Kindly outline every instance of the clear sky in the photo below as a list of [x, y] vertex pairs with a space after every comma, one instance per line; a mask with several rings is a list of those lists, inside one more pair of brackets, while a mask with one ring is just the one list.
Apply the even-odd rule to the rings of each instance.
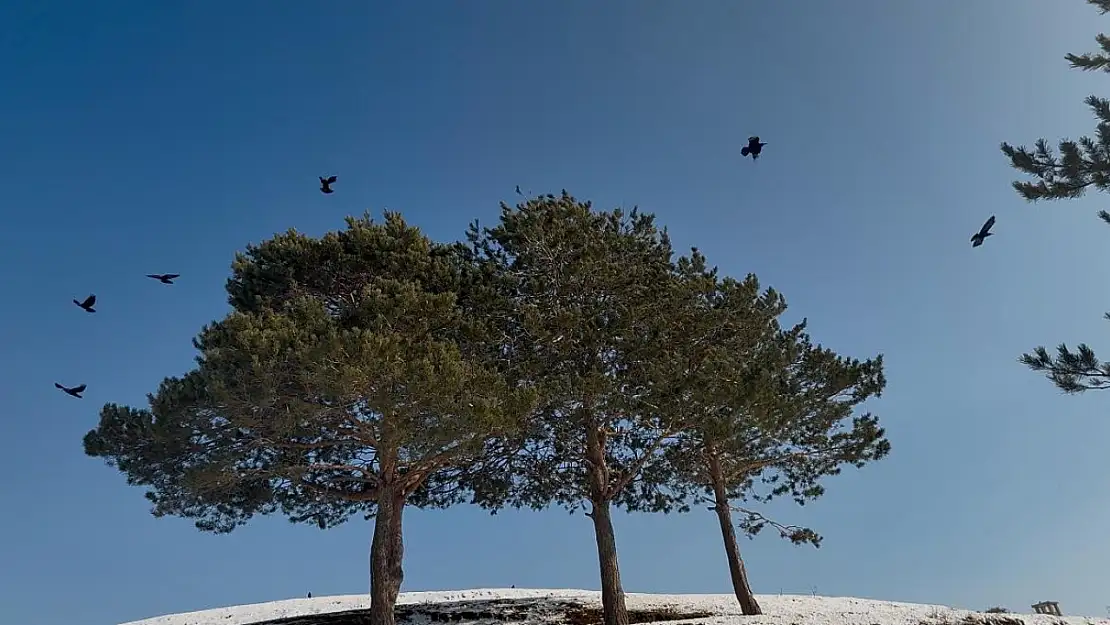
[[[342, 226], [344, 215], [395, 209], [437, 239], [458, 239], [474, 217], [489, 223], [517, 184], [536, 193], [566, 190], [603, 208], [637, 205], [658, 215], [681, 250], [697, 244], [727, 274], [754, 272], [789, 298], [788, 321], [807, 315], [814, 338], [850, 356], [887, 355], [889, 383], [885, 397], [869, 405], [887, 425], [894, 452], [880, 463], [830, 480], [827, 497], [812, 506], [774, 508], [782, 521], [811, 524], [827, 537], [821, 550], [793, 547], [769, 534], [741, 544], [757, 593], [812, 593], [1024, 610], [1036, 600], [1058, 600], [1066, 614], [1105, 615], [1110, 554], [1110, 427], [1104, 395], [1067, 397], [1015, 361], [1022, 352], [1042, 343], [1089, 341], [1106, 349], [1110, 230], [1094, 217], [1103, 199], [1032, 206], [1016, 197], [999, 143], [1082, 135], [1094, 127], [1082, 97], [1110, 93], [1110, 77], [1069, 70], [1062, 55], [1094, 48], [1093, 36], [1110, 23], [1080, 0], [842, 0], [837, 2], [641, 1], [302, 2], [291, 0], [104, 2], [12, 0], [0, 3], [0, 394], [0, 473], [0, 622], [24, 625], [112, 623], [166, 613], [301, 596], [366, 592], [370, 524], [359, 519], [331, 532], [266, 518], [225, 537], [201, 534], [187, 520], [151, 518], [141, 490], [81, 450], [81, 439], [106, 401], [141, 404], [162, 378], [192, 367], [191, 336], [228, 310], [223, 289], [234, 251], [291, 227], [316, 235]], [[592, 529], [584, 518], [559, 511], [498, 514], [465, 508], [406, 514], [406, 590], [501, 586], [598, 588]], [[616, 531], [626, 591], [727, 593], [729, 585], [716, 519], [703, 509], [685, 516], [617, 516]], [[741, 158], [738, 149], [751, 133], [769, 143], [758, 163]], [[993, 213], [996, 235], [974, 251], [967, 239]], [[54, 390], [53, 382], [89, 384], [82, 402]], [[86, 315], [69, 301], [94, 291], [99, 313]], [[142, 277], [154, 271], [184, 274], [173, 288]], [[335, 195], [318, 193], [317, 175], [338, 174]]]

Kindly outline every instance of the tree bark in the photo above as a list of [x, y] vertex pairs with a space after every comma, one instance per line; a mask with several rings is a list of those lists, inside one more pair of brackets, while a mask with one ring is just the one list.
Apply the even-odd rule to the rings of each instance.
[[707, 442], [705, 449], [715, 502], [715, 508], [721, 529], [734, 592], [744, 615], [761, 615], [762, 611], [749, 585], [745, 565], [740, 555], [735, 530], [732, 523], [731, 512], [723, 475], [716, 449]]
[[370, 621], [371, 625], [395, 625], [394, 610], [403, 580], [403, 551], [402, 514], [405, 502], [403, 496], [390, 487], [385, 487], [379, 496], [373, 540], [371, 548], [371, 598]]
[[587, 454], [592, 509], [590, 515], [593, 522], [598, 553], [601, 582], [604, 625], [630, 625], [620, 576], [615, 539], [611, 516], [608, 488], [609, 476], [604, 454], [604, 443], [603, 436], [596, 427], [589, 427], [587, 433]]
[[403, 548], [402, 515], [406, 499], [406, 492], [399, 474], [395, 444], [390, 424], [387, 419], [383, 424], [382, 445], [378, 450], [379, 468], [377, 502], [374, 533], [371, 548], [371, 598], [370, 625], [395, 625], [395, 606], [403, 580]]
[[620, 575], [616, 549], [615, 537], [608, 502], [593, 502], [591, 515], [594, 527], [599, 559], [601, 581], [604, 625], [630, 625]]

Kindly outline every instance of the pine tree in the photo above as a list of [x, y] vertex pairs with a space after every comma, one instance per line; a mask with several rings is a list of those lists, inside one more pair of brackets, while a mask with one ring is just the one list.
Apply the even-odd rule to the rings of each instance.
[[[1015, 181], [1013, 185], [1018, 194], [1029, 201], [1069, 199], [1081, 197], [1089, 189], [1110, 192], [1110, 100], [1091, 95], [1086, 98], [1086, 103], [1098, 121], [1093, 138], [1084, 136], [1075, 141], [1065, 139], [1058, 142], [1058, 150], [1054, 151], [1045, 139], [1039, 139], [1032, 150], [1004, 143], [1000, 146], [1014, 168], [1032, 177], [1034, 181]], [[1101, 361], [1087, 344], [1079, 344], [1074, 352], [1061, 342], [1054, 357], [1043, 345], [1021, 356], [1020, 361], [1035, 371], [1042, 372], [1063, 392], [1074, 393], [1110, 387], [1110, 363]], [[1095, 38], [1102, 52], [1078, 55], [1069, 53], [1065, 57], [1072, 67], [1083, 70], [1110, 72], [1110, 37], [1100, 34]], [[1110, 12], [1110, 0], [1086, 0], [1103, 14]], [[1104, 210], [1097, 214], [1105, 222], [1110, 223], [1110, 213]], [[1105, 317], [1110, 321], [1110, 312]]]
[[485, 321], [465, 314], [456, 297], [465, 285], [481, 279], [464, 259], [465, 247], [436, 245], [394, 213], [387, 213], [384, 225], [367, 218], [347, 220], [347, 229], [314, 239], [291, 230], [237, 255], [227, 289], [233, 311], [224, 319], [204, 327], [193, 343], [200, 353], [196, 368], [183, 376], [166, 378], [145, 410], [109, 404], [101, 412], [99, 426], [85, 436], [86, 454], [104, 458], [127, 476], [128, 483], [147, 487], [155, 516], [173, 515], [195, 519], [199, 530], [227, 533], [255, 516], [281, 512], [294, 522], [311, 522], [323, 529], [342, 523], [357, 512], [376, 519], [371, 549], [372, 624], [390, 625], [403, 577], [402, 513], [406, 505], [443, 506], [459, 501], [450, 476], [477, 461], [488, 438], [511, 434], [535, 397], [531, 389], [512, 389], [486, 364], [483, 344], [490, 339]]
[[661, 452], [684, 426], [653, 408], [656, 392], [634, 374], [633, 363], [658, 358], [665, 348], [655, 337], [674, 332], [663, 328], [678, 321], [671, 310], [672, 252], [667, 234], [655, 228], [653, 217], [634, 211], [601, 212], [563, 192], [560, 196], [546, 195], [513, 208], [503, 204], [500, 223], [491, 229], [472, 226], [469, 236], [476, 261], [493, 277], [480, 283], [496, 285], [498, 296], [482, 299], [501, 302], [484, 316], [500, 320], [502, 340], [497, 347], [505, 376], [536, 385], [544, 400], [524, 440], [501, 450], [500, 472], [490, 469], [469, 483], [474, 502], [494, 511], [506, 505], [542, 508], [554, 503], [575, 511], [588, 504], [598, 551], [605, 625], [628, 625], [628, 618], [620, 576], [611, 510], [615, 505], [630, 510], [669, 511], [682, 503], [659, 487], [666, 482]]
[[670, 387], [671, 404], [661, 407], [694, 426], [680, 434], [680, 443], [666, 449], [681, 488], [697, 491], [718, 517], [735, 594], [745, 615], [760, 614], [738, 546], [731, 513], [740, 512], [742, 531], [753, 536], [770, 524], [793, 543], [820, 543], [820, 537], [811, 529], [780, 524], [749, 508], [733, 506], [732, 500], [766, 503], [788, 493], [801, 505], [823, 494], [821, 478], [838, 473], [845, 463], [858, 466], [886, 455], [890, 447], [873, 415], [852, 416], [853, 408], [869, 397], [880, 393], [884, 385], [881, 356], [865, 362], [843, 358], [810, 342], [803, 322], [787, 330], [780, 329], [777, 319], [786, 309], [785, 299], [771, 288], [761, 293], [758, 279], [752, 274], [742, 281], [717, 277], [717, 268], [707, 270], [704, 257], [695, 249], [691, 257], [679, 260], [677, 271], [688, 288], [681, 332], [668, 339], [670, 360], [658, 360], [653, 378]]

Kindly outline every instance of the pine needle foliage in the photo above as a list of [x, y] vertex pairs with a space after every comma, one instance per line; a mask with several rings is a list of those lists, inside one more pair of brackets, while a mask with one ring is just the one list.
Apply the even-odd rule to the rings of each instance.
[[99, 425], [85, 436], [85, 453], [103, 459], [126, 475], [129, 484], [144, 486], [156, 516], [173, 515], [194, 519], [201, 530], [226, 533], [255, 516], [282, 512], [292, 521], [332, 528], [358, 512], [371, 517], [385, 489], [410, 504], [442, 507], [458, 501], [459, 491], [437, 477], [479, 459], [487, 439], [512, 432], [535, 395], [529, 388], [510, 388], [481, 356], [487, 330], [482, 320], [464, 314], [457, 294], [475, 277], [459, 247], [432, 243], [397, 213], [388, 213], [380, 225], [367, 216], [347, 219], [347, 228], [315, 239], [291, 230], [237, 254], [227, 287], [232, 313], [203, 328], [193, 344], [199, 352], [196, 368], [180, 377], [167, 377], [144, 409], [108, 403], [101, 412]]
[[[695, 249], [692, 256], [681, 260], [677, 268], [685, 281], [701, 284], [685, 323], [686, 334], [674, 337], [674, 361], [662, 364], [661, 377], [670, 372], [682, 372], [671, 410], [687, 413], [692, 424], [667, 451], [683, 486], [694, 489], [705, 503], [720, 507], [730, 501], [766, 504], [781, 496], [789, 496], [800, 506], [824, 494], [823, 478], [838, 474], [845, 465], [859, 467], [885, 456], [891, 448], [875, 415], [854, 412], [866, 399], [879, 396], [886, 384], [882, 355], [863, 361], [843, 356], [810, 340], [805, 320], [789, 328], [780, 327], [778, 319], [788, 308], [784, 297], [773, 289], [762, 290], [755, 274], [739, 280], [718, 277], [716, 268], [707, 269], [704, 257]], [[820, 536], [810, 529], [780, 524], [749, 508], [737, 507], [741, 530], [752, 536], [771, 525], [792, 542], [820, 544]], [[714, 490], [722, 485], [722, 500]]]
[[494, 512], [505, 506], [542, 508], [555, 504], [574, 512], [587, 507], [598, 549], [604, 624], [627, 625], [629, 618], [621, 585], [611, 507], [616, 506], [631, 511], [667, 511], [686, 508], [680, 496], [665, 487], [669, 480], [664, 450], [688, 424], [660, 407], [668, 390], [642, 375], [644, 364], [663, 358], [669, 346], [662, 337], [673, 336], [682, 320], [673, 306], [677, 301], [671, 247], [666, 231], [657, 228], [651, 215], [632, 210], [597, 211], [563, 191], [560, 196], [546, 195], [513, 207], [503, 205], [499, 223], [491, 228], [472, 227], [469, 233], [473, 257], [495, 287], [497, 308], [487, 316], [498, 320], [502, 342], [499, 346], [501, 369], [510, 380], [534, 385], [543, 399], [524, 437], [494, 454], [502, 471], [486, 470], [467, 482], [474, 502]]
[[[503, 205], [500, 222], [493, 228], [471, 227], [469, 235], [475, 259], [498, 277], [488, 283], [499, 285], [502, 313], [492, 313], [500, 325], [502, 364], [513, 378], [533, 384], [544, 398], [525, 440], [519, 442], [501, 472], [488, 471], [471, 484], [475, 502], [494, 511], [503, 506], [542, 508], [554, 503], [575, 512], [594, 500], [612, 502], [629, 510], [666, 511], [682, 504], [657, 487], [662, 483], [649, 478], [654, 464], [661, 459], [660, 451], [683, 425], [654, 409], [657, 390], [647, 387], [634, 364], [657, 358], [667, 347], [657, 340], [664, 328], [682, 323], [668, 307], [670, 302], [672, 250], [665, 230], [656, 229], [653, 216], [636, 211], [599, 211], [565, 193], [542, 196], [515, 207]], [[586, 455], [588, 437], [597, 437], [604, 451], [603, 483], [591, 484], [590, 469], [597, 467]]]
[[[1083, 196], [1089, 190], [1110, 191], [1110, 100], [1092, 94], [1084, 100], [1096, 119], [1094, 137], [1084, 136], [1076, 140], [1061, 139], [1054, 150], [1046, 139], [1038, 139], [1032, 148], [1003, 143], [1000, 148], [1010, 160], [1012, 166], [1033, 179], [1014, 181], [1013, 186], [1019, 195], [1029, 201], [1072, 199]], [[1079, 344], [1074, 351], [1062, 342], [1053, 356], [1043, 345], [1021, 356], [1019, 361], [1033, 370], [1042, 373], [1065, 393], [1078, 393], [1094, 389], [1103, 389], [1110, 385], [1110, 364], [1099, 360], [1088, 344]], [[1110, 37], [1099, 33], [1096, 38], [1100, 51], [1082, 54], [1067, 54], [1065, 58], [1073, 68], [1088, 71], [1110, 72]], [[1110, 13], [1110, 0], [1086, 0], [1102, 14]], [[1097, 217], [1110, 224], [1110, 212], [1100, 210]], [[1105, 317], [1110, 321], [1110, 312]]]

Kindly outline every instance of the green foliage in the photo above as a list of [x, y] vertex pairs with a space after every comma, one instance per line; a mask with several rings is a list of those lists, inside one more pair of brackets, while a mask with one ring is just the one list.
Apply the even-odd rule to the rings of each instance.
[[449, 505], [459, 496], [441, 476], [476, 460], [488, 438], [512, 433], [535, 397], [532, 389], [511, 387], [482, 360], [489, 329], [483, 319], [471, 319], [457, 303], [458, 292], [475, 279], [463, 247], [435, 245], [395, 213], [387, 213], [384, 225], [367, 218], [347, 220], [348, 229], [315, 239], [290, 231], [237, 255], [227, 289], [233, 310], [224, 320], [205, 326], [193, 343], [199, 352], [196, 369], [181, 378], [167, 378], [144, 410], [107, 404], [102, 411], [99, 426], [85, 437], [86, 452], [120, 468], [131, 484], [147, 486], [156, 516], [170, 514], [196, 519], [199, 529], [228, 532], [256, 514], [285, 513], [293, 522], [316, 522], [322, 529], [342, 522], [356, 512], [372, 514], [382, 488], [410, 496], [416, 505]]
[[[693, 257], [679, 262], [679, 273], [687, 283], [700, 285], [685, 314], [687, 332], [672, 338], [674, 361], [663, 365], [660, 379], [669, 371], [681, 373], [671, 409], [692, 416], [693, 427], [681, 434], [680, 443], [667, 449], [679, 483], [674, 487], [702, 492], [702, 499], [715, 504], [712, 467], [718, 466], [727, 498], [764, 503], [788, 494], [801, 506], [823, 494], [822, 478], [838, 474], [844, 465], [861, 466], [886, 455], [890, 448], [876, 417], [869, 414], [853, 416], [855, 408], [866, 399], [880, 394], [885, 385], [881, 356], [865, 361], [846, 358], [810, 341], [804, 321], [787, 330], [779, 327], [778, 318], [786, 309], [785, 299], [771, 288], [761, 293], [758, 280], [751, 274], [743, 282], [716, 277], [716, 269], [706, 270], [704, 260], [695, 249]], [[770, 524], [795, 543], [819, 543], [820, 537], [810, 529], [781, 525], [747, 508], [733, 507], [742, 514], [741, 529], [752, 536]]]
[[[885, 384], [882, 355], [864, 361], [840, 356], [831, 350], [814, 344], [803, 334], [792, 341], [787, 353], [794, 352], [777, 386], [778, 396], [770, 400], [725, 413], [733, 424], [727, 436], [712, 441], [721, 453], [730, 499], [768, 503], [777, 497], [788, 495], [800, 506], [824, 494], [823, 478], [840, 474], [844, 466], [862, 467], [889, 454], [890, 446], [876, 416], [869, 413], [854, 414], [858, 405], [870, 398], [880, 396]], [[753, 536], [767, 525], [766, 521], [748, 514], [741, 528]], [[810, 530], [799, 529], [786, 536], [794, 542], [819, 542], [820, 538]]]
[[[1058, 155], [1049, 145], [1046, 139], [1038, 139], [1033, 149], [1002, 143], [1001, 150], [1009, 157], [1014, 168], [1035, 178], [1036, 182], [1024, 181], [1014, 181], [1013, 186], [1020, 195], [1030, 201], [1077, 198], [1082, 196], [1090, 186], [1104, 191], [1110, 188], [1110, 100], [1091, 95], [1085, 100], [1098, 121], [1094, 138], [1084, 136], [1075, 141], [1065, 139], [1058, 142]], [[1110, 57], [1091, 58], [1090, 62], [1110, 63]]]
[[[1033, 149], [1002, 143], [1001, 148], [1014, 168], [1032, 177], [1034, 181], [1015, 181], [1012, 186], [1027, 201], [1070, 199], [1080, 197], [1090, 188], [1110, 192], [1110, 100], [1090, 94], [1085, 101], [1097, 120], [1094, 137], [1085, 136], [1074, 141], [1065, 139], [1058, 142], [1058, 155], [1044, 138], [1037, 140]], [[1068, 393], [1105, 388], [1110, 377], [1110, 365], [1100, 362], [1088, 345], [1080, 344], [1074, 352], [1061, 343], [1054, 358], [1042, 345], [1018, 360], [1035, 371], [1041, 372], [1059, 388]], [[1102, 52], [1066, 56], [1072, 67], [1087, 71], [1098, 70], [1110, 73], [1110, 37], [1100, 33], [1096, 38]], [[1110, 0], [1086, 0], [1103, 14], [1110, 12]], [[1110, 212], [1103, 210], [1097, 214], [1105, 223], [1110, 223]]]
[[[1043, 345], [1036, 348], [1032, 354], [1022, 354], [1020, 361], [1035, 371], [1043, 372], [1058, 388], [1067, 393], [1078, 393], [1088, 390], [1106, 388], [1110, 383], [1110, 363], [1099, 361], [1091, 347], [1085, 344], [1079, 344], [1073, 353], [1064, 343], [1057, 347], [1057, 353], [1054, 358]], [[1110, 321], [1110, 312], [1105, 316]]]
[[[481, 478], [468, 481], [476, 503], [495, 511], [505, 505], [541, 508], [553, 502], [575, 511], [587, 500], [611, 501], [632, 510], [669, 510], [681, 502], [657, 487], [664, 480], [661, 450], [683, 426], [655, 408], [659, 395], [635, 364], [660, 358], [668, 346], [658, 338], [671, 335], [682, 321], [673, 310], [672, 250], [666, 232], [656, 229], [652, 216], [633, 211], [595, 211], [564, 192], [558, 197], [548, 194], [515, 207], [503, 205], [499, 225], [481, 230], [475, 223], [469, 231], [473, 259], [481, 268], [495, 294], [484, 300], [495, 303], [489, 316], [496, 319], [502, 339], [497, 346], [502, 371], [516, 381], [536, 385], [544, 400], [525, 438], [500, 448], [496, 457], [500, 471], [486, 470]], [[590, 485], [586, 440], [596, 435], [605, 454], [600, 484]]]

